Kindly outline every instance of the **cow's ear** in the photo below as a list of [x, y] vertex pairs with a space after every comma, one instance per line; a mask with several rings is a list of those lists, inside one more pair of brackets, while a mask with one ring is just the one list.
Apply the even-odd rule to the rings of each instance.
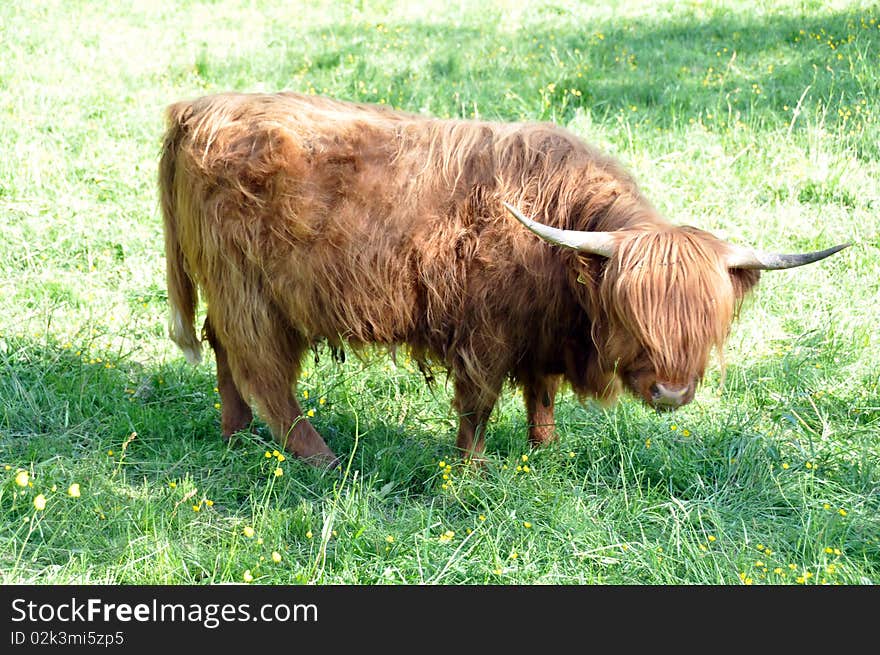
[[578, 254], [570, 260], [571, 274], [575, 276], [576, 281], [579, 287], [594, 290], [600, 286], [604, 273], [608, 259], [601, 256]]
[[607, 260], [603, 257], [582, 255], [578, 253], [576, 257], [571, 258], [572, 263], [569, 273], [569, 283], [579, 303], [588, 313], [592, 317], [598, 316], [599, 309], [599, 290], [602, 278], [602, 271]]
[[759, 282], [761, 271], [752, 269], [728, 269], [731, 279], [736, 300], [741, 301], [744, 297]]

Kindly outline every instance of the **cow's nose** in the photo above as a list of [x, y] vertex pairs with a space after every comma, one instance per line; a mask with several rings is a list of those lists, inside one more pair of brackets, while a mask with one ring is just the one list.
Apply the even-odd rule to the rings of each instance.
[[652, 399], [652, 403], [655, 407], [670, 408], [668, 409], [680, 407], [685, 402], [690, 386], [689, 384], [678, 384], [655, 382], [650, 389]]

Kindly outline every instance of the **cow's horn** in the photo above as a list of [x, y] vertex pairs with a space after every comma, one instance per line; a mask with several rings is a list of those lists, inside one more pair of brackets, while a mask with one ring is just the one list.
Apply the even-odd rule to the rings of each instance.
[[845, 243], [821, 251], [793, 254], [766, 253], [748, 248], [728, 244], [730, 249], [726, 261], [728, 268], [741, 269], [770, 270], [777, 270], [791, 268], [813, 263], [830, 256], [851, 245], [851, 243]]
[[503, 202], [504, 206], [528, 229], [550, 243], [588, 253], [609, 257], [614, 253], [616, 245], [614, 235], [609, 232], [598, 232], [567, 230], [560, 229], [548, 226], [526, 217], [514, 207], [506, 202]]

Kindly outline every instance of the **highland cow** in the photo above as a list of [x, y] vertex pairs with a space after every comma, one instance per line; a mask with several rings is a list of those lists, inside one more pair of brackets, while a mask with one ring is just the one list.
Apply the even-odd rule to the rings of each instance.
[[800, 255], [768, 254], [728, 243], [696, 228], [672, 225], [659, 215], [620, 165], [563, 129], [550, 124], [441, 120], [373, 106], [289, 93], [247, 95], [228, 92], [171, 105], [159, 173], [171, 311], [170, 335], [193, 363], [199, 361], [201, 341], [194, 326], [200, 291], [207, 307], [203, 335], [214, 350], [222, 405], [221, 432], [226, 438], [252, 423], [251, 401], [286, 450], [317, 464], [333, 463], [335, 455], [304, 416], [294, 394], [303, 352], [322, 340], [334, 347], [405, 346], [422, 366], [440, 364], [450, 372], [459, 422], [457, 446], [468, 457], [483, 452], [485, 425], [506, 380], [523, 389], [530, 441], [537, 446], [554, 438], [554, 399], [563, 382], [581, 398], [613, 399], [622, 387], [657, 409], [673, 409], [691, 401], [713, 350], [721, 349], [744, 296], [758, 281], [761, 270], [787, 268], [817, 261], [846, 246]]

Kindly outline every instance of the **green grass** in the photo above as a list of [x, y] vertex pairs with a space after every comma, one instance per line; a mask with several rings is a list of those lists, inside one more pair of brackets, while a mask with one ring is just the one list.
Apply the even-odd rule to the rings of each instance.
[[[247, 570], [258, 583], [614, 583], [619, 584], [880, 583], [880, 57], [880, 9], [868, 2], [668, 2], [592, 3], [556, 2], [432, 3], [424, 10], [405, 2], [289, 3], [13, 2], [0, 4], [0, 380], [0, 582], [191, 583], [242, 581]], [[155, 180], [164, 106], [178, 99], [226, 89], [307, 91], [445, 116], [555, 121], [620, 157], [667, 216], [767, 250], [796, 251], [852, 240], [855, 246], [810, 268], [765, 274], [726, 347], [726, 377], [714, 366], [693, 404], [672, 415], [656, 415], [628, 397], [610, 409], [578, 404], [568, 391], [559, 401], [560, 443], [534, 453], [527, 448], [522, 401], [509, 389], [493, 415], [487, 440], [488, 464], [479, 472], [460, 464], [453, 449], [455, 422], [443, 376], [432, 390], [403, 358], [337, 363], [325, 352], [300, 385], [317, 427], [346, 462], [341, 474], [323, 474], [294, 460], [277, 461], [265, 428], [228, 446], [221, 441], [212, 360], [192, 369], [167, 339], [162, 239]], [[23, 469], [33, 486], [19, 487], [14, 478]], [[66, 494], [75, 481], [81, 497]]]

